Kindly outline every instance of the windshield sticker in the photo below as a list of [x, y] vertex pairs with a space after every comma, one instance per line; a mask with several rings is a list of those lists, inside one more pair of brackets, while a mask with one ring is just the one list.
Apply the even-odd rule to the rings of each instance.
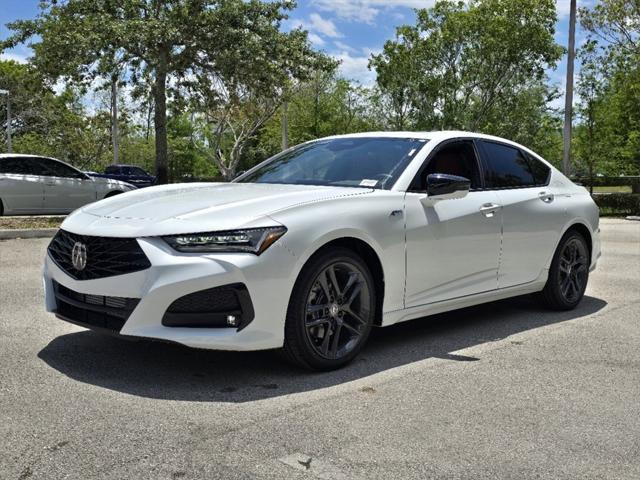
[[374, 187], [377, 185], [378, 181], [374, 179], [364, 179], [360, 181], [360, 186], [369, 187]]

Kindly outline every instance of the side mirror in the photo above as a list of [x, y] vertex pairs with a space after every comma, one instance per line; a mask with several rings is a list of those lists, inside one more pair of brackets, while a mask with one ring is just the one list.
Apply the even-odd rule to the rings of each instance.
[[456, 199], [463, 198], [468, 194], [470, 187], [470, 180], [464, 177], [446, 174], [435, 173], [427, 175], [427, 198], [433, 200]]

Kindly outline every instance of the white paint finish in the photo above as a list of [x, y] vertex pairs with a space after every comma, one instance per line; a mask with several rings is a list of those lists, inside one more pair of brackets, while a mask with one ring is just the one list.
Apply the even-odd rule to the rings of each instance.
[[[45, 285], [47, 289], [47, 309], [52, 310], [50, 286], [52, 278], [77, 291], [99, 295], [136, 296], [143, 298], [122, 330], [123, 334], [172, 340], [192, 347], [235, 350], [252, 350], [281, 347], [284, 339], [284, 320], [292, 288], [300, 272], [310, 257], [327, 243], [347, 237], [367, 244], [381, 261], [384, 282], [383, 325], [498, 299], [542, 290], [553, 253], [565, 229], [578, 222], [589, 228], [593, 242], [592, 269], [599, 256], [598, 211], [585, 189], [576, 186], [554, 168], [548, 188], [471, 192], [463, 198], [435, 201], [405, 190], [429, 153], [442, 141], [455, 138], [496, 138], [464, 132], [399, 132], [358, 134], [353, 136], [379, 136], [429, 139], [389, 191], [358, 188], [255, 184], [193, 184], [160, 186], [131, 192], [86, 206], [68, 217], [61, 227], [78, 234], [137, 238], [152, 264], [148, 270], [99, 280], [75, 281], [59, 270], [49, 258], [45, 264]], [[172, 301], [190, 292], [236, 282], [247, 284], [257, 317], [244, 330], [171, 328], [161, 326], [162, 315]], [[259, 257], [249, 254], [181, 254], [172, 249], [156, 236], [276, 225], [286, 225], [288, 232]], [[549, 205], [536, 196], [542, 190], [554, 195]], [[480, 210], [488, 204], [505, 206], [489, 212]]]
[[500, 248], [501, 209], [497, 209], [493, 215], [480, 212], [483, 205], [499, 203], [496, 193], [492, 191], [469, 192], [463, 199], [443, 200], [431, 204], [424, 200], [424, 195], [413, 193], [406, 194], [406, 243], [407, 256], [406, 285], [406, 308], [496, 289]]

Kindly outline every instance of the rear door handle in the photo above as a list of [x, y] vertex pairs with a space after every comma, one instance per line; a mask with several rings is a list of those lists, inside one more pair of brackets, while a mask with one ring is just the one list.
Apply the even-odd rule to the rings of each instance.
[[541, 192], [538, 195], [541, 200], [546, 203], [550, 203], [553, 202], [554, 198], [554, 194], [553, 193], [549, 193], [545, 191]]
[[494, 216], [495, 212], [501, 208], [502, 208], [502, 205], [497, 204], [493, 203], [485, 203], [480, 207], [480, 211], [485, 217], [490, 218]]

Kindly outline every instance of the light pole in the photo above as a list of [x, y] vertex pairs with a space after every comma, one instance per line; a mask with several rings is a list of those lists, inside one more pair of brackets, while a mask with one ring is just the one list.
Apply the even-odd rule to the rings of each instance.
[[12, 153], [11, 127], [11, 112], [10, 93], [8, 90], [4, 90], [0, 89], [0, 95], [6, 95], [7, 120], [6, 134], [7, 136], [7, 145], [8, 153]]
[[565, 175], [569, 176], [571, 167], [570, 163], [571, 155], [572, 112], [573, 102], [573, 96], [575, 44], [576, 5], [576, 0], [571, 0], [570, 5], [569, 34], [566, 83], [565, 98], [565, 111], [563, 141], [563, 153], [562, 170]]

